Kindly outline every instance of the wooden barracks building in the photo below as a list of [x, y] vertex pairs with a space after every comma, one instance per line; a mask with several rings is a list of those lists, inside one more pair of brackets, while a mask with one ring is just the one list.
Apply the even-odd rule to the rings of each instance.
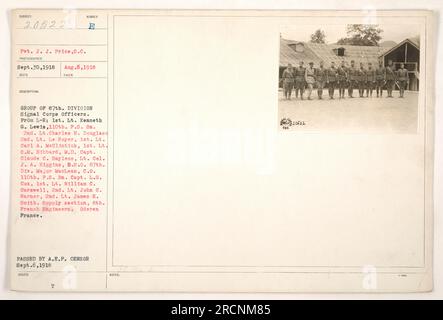
[[419, 72], [420, 48], [419, 37], [406, 39], [393, 47], [375, 46], [361, 46], [328, 44], [319, 44], [289, 40], [282, 38], [280, 42], [280, 57], [279, 78], [281, 78], [282, 72], [290, 62], [296, 68], [300, 61], [304, 61], [306, 67], [311, 60], [317, 68], [320, 61], [324, 61], [325, 67], [329, 67], [332, 60], [338, 66], [343, 59], [349, 64], [353, 59], [357, 68], [362, 61], [366, 69], [369, 62], [373, 64], [374, 68], [377, 67], [380, 60], [387, 66], [389, 60], [392, 60], [396, 68], [399, 68], [400, 63], [404, 63], [406, 68], [409, 72], [409, 90], [418, 91], [419, 85]]

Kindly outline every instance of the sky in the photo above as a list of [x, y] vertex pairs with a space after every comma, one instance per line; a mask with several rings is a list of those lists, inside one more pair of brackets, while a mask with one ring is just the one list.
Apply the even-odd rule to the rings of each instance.
[[[310, 35], [316, 30], [320, 28], [326, 33], [326, 43], [334, 43], [341, 38], [346, 37], [346, 24], [338, 25], [325, 25], [319, 26], [318, 24], [314, 25], [300, 25], [298, 24], [293, 26], [287, 26], [281, 29], [281, 36], [286, 39], [306, 42], [310, 40]], [[380, 42], [391, 40], [398, 43], [407, 38], [417, 36], [419, 33], [419, 25], [378, 25], [385, 32], [381, 33], [382, 38]]]

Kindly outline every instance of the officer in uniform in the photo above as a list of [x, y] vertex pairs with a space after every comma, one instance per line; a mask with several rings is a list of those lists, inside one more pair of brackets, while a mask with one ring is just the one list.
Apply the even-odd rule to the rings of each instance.
[[359, 97], [364, 97], [364, 93], [366, 85], [366, 71], [364, 68], [363, 63], [360, 63], [360, 67], [357, 73], [358, 79]]
[[392, 95], [394, 88], [396, 80], [396, 77], [395, 68], [392, 61], [393, 60], [389, 60], [388, 65], [386, 68], [386, 82], [388, 98], [392, 98], [393, 97]]
[[331, 67], [327, 70], [326, 77], [326, 81], [328, 86], [328, 90], [330, 99], [334, 99], [334, 94], [335, 88], [337, 84], [338, 75], [337, 74], [337, 69], [335, 66], [335, 62], [331, 62]]
[[315, 76], [317, 84], [317, 87], [318, 99], [322, 99], [322, 95], [324, 86], [326, 79], [326, 70], [324, 67], [324, 62], [322, 61], [321, 60], [319, 68], [315, 69]]
[[400, 64], [400, 68], [401, 69], [397, 70], [397, 78], [399, 86], [400, 94], [399, 98], [404, 98], [404, 94], [405, 88], [409, 85], [409, 81], [408, 70], [404, 68], [404, 64], [402, 63]]
[[348, 96], [351, 98], [353, 98], [353, 92], [354, 88], [357, 88], [358, 84], [357, 80], [358, 78], [358, 71], [355, 66], [355, 61], [353, 60], [352, 59], [350, 68], [348, 70], [348, 77], [349, 83], [348, 92]]
[[370, 61], [368, 64], [368, 68], [366, 71], [366, 97], [370, 96], [372, 98], [373, 89], [374, 89], [376, 82], [376, 76], [375, 69], [372, 68], [372, 64]]
[[287, 100], [291, 100], [291, 96], [292, 90], [294, 86], [294, 75], [292, 65], [289, 63], [287, 67], [283, 72], [282, 76], [284, 93], [286, 101]]
[[311, 95], [315, 81], [315, 70], [313, 66], [314, 64], [313, 62], [309, 62], [309, 66], [305, 71], [305, 81], [307, 86], [308, 94], [308, 100], [311, 100]]
[[339, 99], [345, 98], [344, 97], [345, 89], [347, 86], [347, 80], [348, 82], [347, 75], [347, 70], [344, 59], [343, 61], [342, 59], [341, 65], [337, 68], [337, 83], [339, 91]]
[[386, 82], [386, 70], [383, 66], [383, 62], [381, 61], [379, 61], [379, 63], [378, 67], [375, 71], [376, 75], [376, 89], [377, 97], [382, 97], [383, 93], [383, 88]]
[[304, 62], [300, 61], [298, 69], [297, 67], [294, 72], [295, 76], [295, 94], [297, 99], [299, 95], [300, 92], [300, 97], [302, 101], [305, 88], [305, 71]]

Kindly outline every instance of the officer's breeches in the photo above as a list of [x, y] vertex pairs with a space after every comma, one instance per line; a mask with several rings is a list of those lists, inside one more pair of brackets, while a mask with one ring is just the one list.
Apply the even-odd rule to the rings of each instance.
[[354, 88], [356, 87], [356, 81], [354, 80], [350, 80], [349, 83], [348, 92], [349, 96], [352, 96]]
[[304, 91], [305, 87], [305, 85], [304, 81], [296, 80], [295, 85], [296, 92], [297, 96], [299, 91], [301, 96], [302, 95]]
[[384, 80], [377, 80], [375, 85], [377, 90], [382, 90], [384, 85]]
[[405, 90], [406, 86], [406, 81], [402, 80], [398, 81], [400, 89], [403, 90]]
[[387, 80], [386, 83], [386, 85], [388, 93], [392, 93], [392, 92], [394, 88], [395, 83], [394, 80]]
[[294, 82], [289, 80], [284, 80], [283, 85], [285, 96], [290, 96], [294, 85]]
[[321, 97], [323, 93], [324, 85], [324, 81], [318, 81], [317, 84], [317, 88], [318, 96]]
[[333, 97], [336, 86], [336, 81], [331, 81], [330, 83], [329, 81], [328, 88], [329, 96], [332, 97]]

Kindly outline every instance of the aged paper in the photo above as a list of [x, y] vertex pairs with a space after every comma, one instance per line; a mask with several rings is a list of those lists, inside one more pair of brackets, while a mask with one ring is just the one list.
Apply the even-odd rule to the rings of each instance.
[[416, 292], [432, 290], [432, 238], [434, 14], [427, 11], [297, 11], [21, 10], [11, 11], [12, 53], [12, 171], [10, 273], [12, 290], [49, 291], [164, 291], [187, 292]]

